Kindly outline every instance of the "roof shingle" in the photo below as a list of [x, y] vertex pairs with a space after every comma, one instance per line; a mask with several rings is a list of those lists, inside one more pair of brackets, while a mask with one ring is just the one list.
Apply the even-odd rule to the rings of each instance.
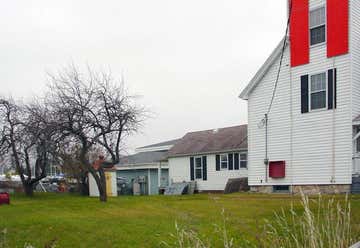
[[212, 130], [193, 132], [188, 133], [181, 139], [170, 149], [168, 153], [168, 157], [175, 157], [185, 155], [197, 154], [213, 152], [229, 151], [233, 150], [242, 149], [247, 149], [247, 124], [238, 126], [223, 128]]

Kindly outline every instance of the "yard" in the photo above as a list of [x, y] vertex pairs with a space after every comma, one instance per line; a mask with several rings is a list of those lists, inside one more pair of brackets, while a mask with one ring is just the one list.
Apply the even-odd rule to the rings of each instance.
[[[164, 241], [171, 244], [174, 240], [171, 235], [176, 233], [175, 223], [182, 227], [188, 228], [200, 233], [215, 244], [220, 244], [222, 235], [215, 231], [217, 225], [223, 224], [222, 209], [225, 210], [227, 228], [230, 236], [234, 238], [237, 244], [244, 244], [246, 239], [256, 245], [256, 237], [261, 235], [265, 219], [271, 220], [275, 211], [290, 208], [292, 202], [297, 210], [301, 209], [300, 198], [288, 195], [270, 195], [236, 194], [227, 195], [217, 194], [201, 194], [189, 196], [176, 196], [172, 197], [158, 196], [125, 197], [111, 198], [108, 203], [100, 203], [98, 199], [64, 194], [38, 194], [32, 200], [21, 195], [12, 196], [11, 206], [0, 206], [0, 231], [7, 229], [6, 239], [9, 247], [23, 247], [27, 243], [39, 248], [54, 240], [57, 247], [165, 247], [160, 243]], [[360, 234], [360, 196], [351, 196], [352, 217], [353, 231]], [[345, 196], [336, 196], [342, 200]]]

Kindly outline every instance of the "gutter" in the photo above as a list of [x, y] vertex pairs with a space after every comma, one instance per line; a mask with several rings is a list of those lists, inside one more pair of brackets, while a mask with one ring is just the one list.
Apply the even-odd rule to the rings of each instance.
[[219, 154], [233, 152], [246, 152], [249, 150], [246, 148], [240, 148], [242, 149], [238, 149], [220, 150], [215, 151], [201, 152], [191, 153], [179, 154], [171, 155], [166, 158], [173, 158], [189, 156], [207, 155], [212, 154]]

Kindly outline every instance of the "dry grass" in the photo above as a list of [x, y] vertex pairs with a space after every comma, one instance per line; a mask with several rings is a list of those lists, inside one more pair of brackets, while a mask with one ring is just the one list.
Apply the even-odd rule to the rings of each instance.
[[317, 200], [310, 200], [308, 196], [302, 194], [302, 202], [303, 212], [299, 215], [292, 206], [287, 215], [284, 210], [275, 214], [275, 218], [267, 222], [265, 229], [267, 230], [266, 234], [266, 238], [263, 246], [267, 248], [266, 244], [273, 244], [277, 247], [290, 248], [300, 248], [304, 247], [313, 248], [347, 248], [351, 246], [355, 240], [357, 235], [351, 231], [351, 206], [347, 196], [343, 202], [335, 201], [334, 198], [325, 200], [320, 196]]
[[[296, 211], [292, 205], [289, 211], [284, 210], [274, 213], [274, 218], [267, 220], [262, 232], [258, 233], [256, 238], [258, 241], [258, 247], [303, 248], [349, 248], [359, 238], [359, 234], [352, 233], [351, 224], [351, 205], [347, 195], [343, 201], [333, 199], [323, 199], [320, 194], [317, 200], [310, 200], [309, 197], [301, 193], [302, 212]], [[176, 224], [176, 233], [171, 236], [175, 240], [170, 244], [163, 242], [167, 247], [180, 248], [210, 248], [215, 246], [208, 241], [204, 241], [199, 234], [192, 230], [188, 230], [181, 228]], [[217, 238], [223, 240], [223, 248], [246, 247], [257, 247], [247, 241], [242, 241], [246, 245], [234, 244], [234, 239], [230, 237], [227, 231], [226, 224], [227, 219], [223, 210], [222, 214], [223, 218], [222, 224], [218, 226], [214, 235], [218, 234]]]
[[[180, 228], [176, 222], [175, 225], [176, 233], [170, 235], [173, 240], [171, 244], [164, 241], [162, 243], [165, 247], [192, 248], [205, 248], [216, 247], [211, 245], [210, 241], [204, 241], [200, 238], [199, 234], [192, 230], [187, 230], [184, 228]], [[227, 218], [223, 208], [221, 215], [223, 220], [221, 225], [214, 225], [214, 233], [218, 235], [218, 239], [222, 241], [223, 248], [234, 248], [234, 239], [229, 236], [226, 226], [226, 222]]]

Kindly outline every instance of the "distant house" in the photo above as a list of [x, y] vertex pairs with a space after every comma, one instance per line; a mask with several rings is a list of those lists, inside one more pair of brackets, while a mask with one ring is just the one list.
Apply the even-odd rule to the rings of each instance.
[[247, 177], [247, 125], [237, 126], [204, 131], [192, 132], [188, 133], [171, 148], [168, 153], [168, 162], [170, 183], [196, 181], [196, 186], [198, 191], [223, 191], [229, 178], [236, 178]]
[[169, 170], [167, 158], [166, 156], [169, 149], [175, 144], [177, 140], [171, 140], [169, 141], [163, 142], [139, 148], [136, 149], [136, 154], [123, 157], [120, 161], [120, 163], [116, 165], [118, 188], [118, 194], [123, 195], [133, 194], [148, 195], [154, 195], [159, 194], [159, 190], [164, 189], [169, 184]]

